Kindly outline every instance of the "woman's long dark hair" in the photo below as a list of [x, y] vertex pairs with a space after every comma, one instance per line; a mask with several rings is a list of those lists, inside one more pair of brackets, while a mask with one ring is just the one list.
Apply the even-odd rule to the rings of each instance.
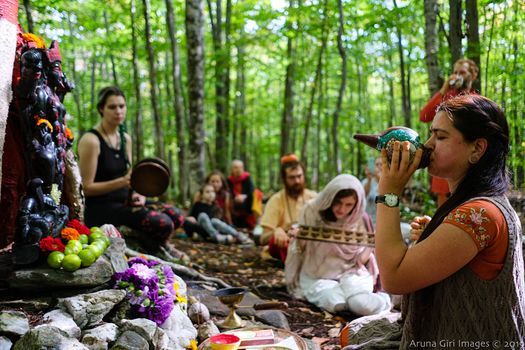
[[[337, 192], [337, 193], [332, 201], [330, 207], [326, 209], [319, 212], [322, 219], [327, 222], [333, 222], [337, 221], [337, 219], [334, 213], [332, 208], [336, 202], [342, 199], [350, 196], [354, 196], [357, 197], [357, 194], [355, 190], [351, 189], [344, 189]], [[349, 215], [352, 213], [355, 208], [355, 207], [347, 214]]]
[[466, 141], [472, 142], [479, 138], [485, 138], [488, 144], [485, 153], [476, 164], [471, 165], [465, 176], [449, 199], [438, 209], [432, 219], [423, 232], [419, 241], [424, 240], [439, 226], [450, 211], [472, 198], [480, 196], [495, 196], [502, 195], [507, 191], [510, 182], [506, 166], [506, 161], [509, 151], [509, 128], [504, 114], [497, 104], [489, 99], [479, 95], [461, 95], [442, 103], [438, 108], [437, 112], [443, 111], [448, 115], [456, 129], [460, 131]]

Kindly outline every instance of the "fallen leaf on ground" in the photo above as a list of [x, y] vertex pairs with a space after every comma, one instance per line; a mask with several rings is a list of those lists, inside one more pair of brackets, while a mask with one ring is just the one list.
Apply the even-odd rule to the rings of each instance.
[[338, 337], [340, 332], [340, 329], [338, 328], [332, 328], [328, 330], [328, 336], [332, 338]]
[[319, 345], [319, 346], [326, 342], [330, 340], [330, 338], [313, 337], [311, 340], [315, 343]]

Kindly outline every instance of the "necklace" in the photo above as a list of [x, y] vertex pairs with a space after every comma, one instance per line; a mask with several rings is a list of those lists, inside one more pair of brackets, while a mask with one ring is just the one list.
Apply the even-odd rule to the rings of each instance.
[[[111, 139], [103, 126], [103, 124], [101, 121], [100, 125], [101, 129], [105, 135], [108, 141], [110, 148], [116, 151], [120, 151], [118, 147], [119, 141], [118, 133], [116, 136], [116, 141], [114, 147], [112, 144]], [[115, 152], [114, 154], [115, 158], [119, 158], [120, 156], [118, 152]]]

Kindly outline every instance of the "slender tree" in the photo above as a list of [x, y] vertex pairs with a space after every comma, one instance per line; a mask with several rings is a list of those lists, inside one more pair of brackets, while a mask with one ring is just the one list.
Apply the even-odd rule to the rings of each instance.
[[215, 98], [216, 120], [215, 151], [215, 159], [216, 167], [223, 171], [226, 170], [229, 153], [228, 141], [229, 125], [229, 93], [230, 81], [229, 77], [230, 63], [230, 38], [231, 16], [231, 0], [227, 0], [226, 7], [226, 17], [223, 24], [222, 7], [222, 0], [216, 0], [213, 7], [211, 0], [207, 0], [212, 31], [212, 36], [215, 61]]
[[186, 27], [187, 49], [188, 71], [189, 123], [189, 152], [188, 156], [189, 174], [189, 182], [191, 194], [198, 189], [204, 178], [204, 163], [205, 159], [204, 128], [204, 47], [203, 24], [203, 11], [202, 0], [186, 0], [186, 19], [185, 23]]
[[233, 151], [232, 158], [237, 159], [246, 160], [247, 152], [247, 129], [248, 125], [245, 119], [246, 115], [245, 86], [245, 48], [241, 37], [241, 41], [237, 45], [237, 61], [236, 70], [235, 93], [234, 116], [234, 125], [232, 147]]
[[[342, 106], [342, 103], [346, 88], [347, 76], [347, 58], [346, 51], [343, 44], [344, 24], [344, 13], [342, 0], [338, 0], [338, 24], [339, 22], [337, 37], [337, 44], [338, 52], [341, 58], [341, 77], [335, 110], [333, 113], [332, 132], [333, 140], [333, 154], [337, 173], [341, 173], [342, 167], [339, 151], [339, 140], [337, 136], [339, 127], [339, 118]], [[318, 169], [319, 160], [318, 159], [316, 168]]]
[[323, 56], [327, 45], [327, 34], [326, 15], [326, 11], [327, 1], [325, 0], [324, 2], [322, 18], [323, 16], [322, 26], [321, 41], [314, 79], [311, 89], [309, 101], [307, 108], [306, 115], [306, 122], [304, 130], [303, 141], [301, 152], [301, 159], [306, 165], [307, 161], [307, 146], [309, 142], [309, 131], [312, 118], [313, 111], [316, 93], [317, 93], [322, 71]]
[[24, 0], [23, 2], [26, 15], [27, 23], [27, 28], [28, 32], [33, 33], [34, 33], [35, 28], [33, 19], [32, 12], [30, 4], [30, 0]]
[[82, 112], [81, 92], [83, 87], [79, 79], [76, 69], [76, 58], [77, 56], [75, 50], [76, 44], [75, 46], [74, 31], [73, 26], [69, 13], [67, 16], [67, 20], [69, 32], [68, 38], [72, 53], [70, 62], [69, 67], [70, 67], [69, 71], [70, 71], [72, 75], [73, 81], [76, 85], [76, 87], [72, 92], [75, 103], [76, 109], [76, 117], [79, 121], [83, 120], [84, 116]]
[[173, 9], [172, 0], [166, 0], [167, 16], [166, 20], [168, 26], [168, 30], [171, 46], [172, 79], [174, 95], [173, 102], [173, 107], [175, 112], [175, 116], [177, 140], [178, 169], [179, 179], [178, 183], [179, 199], [183, 203], [186, 199], [188, 190], [186, 168], [186, 145], [184, 131], [184, 121], [186, 118], [186, 113], [184, 105], [181, 74], [179, 52], [176, 36], [174, 7]]
[[449, 43], [451, 55], [451, 68], [458, 59], [462, 57], [462, 45], [461, 43], [463, 35], [461, 24], [462, 24], [462, 0], [449, 0], [449, 9], [450, 13], [449, 18]]
[[158, 105], [157, 86], [157, 81], [156, 77], [157, 73], [154, 50], [152, 46], [150, 18], [150, 7], [149, 0], [142, 0], [143, 6], [143, 14], [145, 21], [145, 39], [148, 56], [151, 102], [153, 110], [155, 129], [155, 150], [158, 157], [165, 159], [165, 152], [162, 122]]
[[[402, 108], [404, 120], [404, 124], [408, 127], [411, 127], [411, 113], [409, 83], [409, 76], [407, 73], [407, 66], [405, 63], [405, 59], [403, 43], [403, 37], [399, 23], [396, 27], [397, 45], [399, 57], [401, 78], [402, 98]], [[396, 10], [398, 8], [396, 0], [393, 1]]]
[[[113, 83], [115, 86], [119, 86], [119, 83], [117, 75], [116, 68], [115, 59], [113, 53], [113, 49], [110, 45], [110, 47], [108, 47], [108, 55], [110, 60], [111, 66], [112, 75], [113, 79]], [[103, 10], [103, 16], [106, 34], [106, 38], [111, 38], [113, 37], [112, 33], [110, 29], [108, 17], [107, 10]]]
[[130, 16], [131, 18], [132, 44], [132, 54], [133, 76], [133, 83], [135, 98], [135, 115], [133, 132], [134, 130], [134, 146], [135, 148], [133, 154], [135, 160], [142, 159], [144, 154], [143, 139], [143, 127], [142, 104], [142, 94], [140, 84], [140, 68], [139, 64], [137, 43], [138, 41], [136, 26], [137, 26], [137, 15], [136, 0], [131, 0]]
[[439, 10], [437, 0], [424, 0], [425, 31], [425, 54], [427, 70], [429, 78], [429, 95], [432, 96], [441, 86], [440, 71], [438, 61], [438, 50], [437, 27], [437, 13]]
[[481, 68], [480, 45], [478, 16], [478, 7], [477, 0], [466, 0], [466, 33], [468, 41], [467, 42], [467, 57], [473, 60], [477, 64], [480, 69], [478, 74], [478, 78], [473, 82], [473, 88], [481, 93]]
[[[285, 82], [284, 101], [284, 106], [281, 124], [281, 139], [280, 154], [282, 155], [291, 151], [290, 146], [290, 130], [294, 117], [294, 95], [295, 73], [295, 50], [292, 34], [287, 34], [287, 61]], [[287, 20], [287, 29], [291, 31], [293, 25], [289, 17]], [[294, 4], [294, 0], [289, 0], [289, 6], [290, 12], [293, 12]]]

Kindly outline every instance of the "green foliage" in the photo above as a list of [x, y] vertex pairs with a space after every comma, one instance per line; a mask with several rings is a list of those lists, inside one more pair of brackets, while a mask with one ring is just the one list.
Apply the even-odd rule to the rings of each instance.
[[[205, 65], [205, 119], [208, 171], [214, 167], [215, 141], [215, 65], [221, 60], [230, 60], [230, 123], [229, 142], [233, 142], [235, 118], [240, 118], [240, 129], [246, 129], [247, 138], [230, 147], [235, 150], [246, 144], [249, 156], [245, 160], [259, 187], [265, 190], [278, 187], [278, 166], [281, 119], [283, 112], [285, 71], [287, 64], [287, 38], [292, 37], [295, 50], [295, 100], [292, 138], [295, 151], [300, 152], [306, 122], [305, 118], [313, 83], [322, 36], [327, 35], [327, 45], [323, 60], [321, 78], [315, 99], [307, 149], [308, 175], [313, 187], [321, 187], [335, 174], [331, 135], [332, 120], [341, 78], [341, 60], [337, 46], [338, 17], [337, 0], [320, 0], [294, 1], [291, 9], [288, 1], [264, 0], [232, 0], [231, 45], [214, 52], [208, 8], [204, 1]], [[406, 71], [410, 75], [411, 115], [412, 126], [425, 138], [429, 125], [418, 122], [418, 111], [429, 98], [425, 58], [423, 1], [397, 1], [397, 7], [392, 1], [370, 0], [345, 0], [343, 44], [348, 58], [348, 79], [340, 117], [338, 134], [344, 171], [363, 176], [366, 159], [376, 152], [354, 142], [352, 134], [378, 132], [392, 125], [402, 125], [400, 59], [397, 44], [397, 30], [401, 34]], [[60, 39], [66, 73], [72, 79], [74, 68], [80, 103], [78, 107], [71, 93], [64, 103], [74, 118], [69, 122], [74, 131], [86, 130], [98, 120], [94, 106], [97, 90], [113, 82], [110, 55], [115, 61], [118, 82], [128, 95], [128, 129], [136, 112], [131, 57], [130, 0], [91, 0], [75, 1], [43, 0], [31, 2], [36, 31], [47, 39]], [[525, 24], [525, 3], [518, 1], [479, 1], [481, 52], [481, 74], [483, 93], [504, 106], [510, 124], [512, 144], [509, 163], [515, 185], [519, 187], [524, 185], [525, 154], [523, 113], [525, 101], [525, 79], [519, 79], [524, 73], [525, 59], [521, 49], [525, 43], [522, 29]], [[165, 1], [151, 0], [152, 42], [157, 62], [158, 87], [167, 149], [176, 155], [170, 46], [167, 30]], [[138, 37], [139, 75], [141, 79], [143, 130], [146, 155], [154, 154], [153, 122], [142, 8], [142, 1], [136, 1], [137, 10], [135, 27]], [[184, 0], [174, 0], [176, 33], [179, 47], [183, 89], [187, 84]], [[446, 36], [448, 29], [448, 3], [440, 1], [439, 14], [443, 26], [439, 33], [439, 63], [443, 76], [450, 72], [450, 58]], [[424, 209], [434, 206], [427, 190], [428, 184], [425, 171], [414, 180], [420, 189]], [[244, 91], [236, 91], [239, 46], [245, 49]], [[235, 98], [242, 93], [245, 99], [245, 108], [240, 115], [234, 117]], [[25, 27], [26, 18], [23, 6], [19, 6], [20, 22]], [[104, 10], [107, 14], [108, 28], [104, 24]], [[222, 1], [224, 21], [226, 1]], [[76, 118], [77, 109], [83, 118]]]

